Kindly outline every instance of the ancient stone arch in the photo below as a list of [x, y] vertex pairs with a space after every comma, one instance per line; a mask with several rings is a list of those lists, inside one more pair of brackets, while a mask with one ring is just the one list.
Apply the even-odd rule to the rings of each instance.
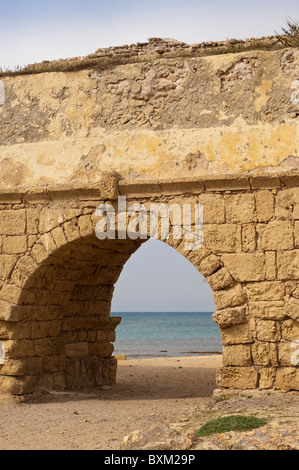
[[126, 196], [130, 203], [202, 204], [204, 209], [203, 246], [201, 250], [185, 250], [184, 240], [175, 240], [171, 233], [167, 242], [192, 262], [206, 278], [213, 291], [216, 308], [214, 319], [220, 327], [223, 345], [223, 366], [217, 373], [217, 385], [221, 388], [299, 390], [299, 259], [298, 86], [298, 50], [280, 47], [272, 37], [259, 42], [259, 50], [254, 50], [251, 42], [189, 46], [175, 41], [164, 41], [154, 38], [148, 44], [98, 51], [88, 57], [31, 66], [22, 72], [1, 74], [0, 95], [0, 393], [25, 394], [45, 388], [71, 388], [112, 382], [117, 371], [112, 346], [117, 320], [109, 317], [113, 287], [126, 261], [144, 240], [98, 240], [95, 236], [95, 209], [101, 203], [117, 204], [118, 195]]
[[[1, 393], [24, 394], [43, 389], [71, 389], [110, 383], [116, 379], [116, 366], [112, 344], [115, 339], [115, 328], [121, 319], [109, 316], [114, 286], [126, 262], [145, 240], [98, 240], [95, 235], [96, 219], [95, 210], [99, 204], [108, 200], [116, 206], [115, 181], [110, 198], [100, 189], [77, 188], [76, 195], [73, 190], [19, 193], [20, 202], [0, 211], [0, 228], [3, 238], [0, 302], [1, 310], [1, 337], [5, 353], [5, 362], [0, 367]], [[146, 205], [152, 202], [167, 201], [181, 205], [192, 202], [202, 203], [204, 207], [204, 244], [200, 250], [185, 250], [185, 240], [173, 240], [171, 231], [167, 242], [187, 258], [206, 278], [213, 291], [217, 311], [213, 317], [220, 327], [223, 344], [223, 366], [217, 373], [218, 386], [245, 389], [297, 388], [298, 368], [292, 362], [292, 344], [296, 340], [297, 276], [297, 252], [294, 248], [294, 224], [290, 221], [289, 212], [297, 192], [293, 189], [269, 190], [277, 181], [267, 180], [268, 189], [252, 189], [257, 182], [265, 184], [264, 178], [252, 179], [249, 189], [240, 178], [233, 191], [219, 192], [219, 181], [206, 181], [202, 190], [197, 183], [182, 181], [179, 192], [173, 183], [165, 181], [162, 190], [159, 182], [144, 190], [143, 184], [118, 184], [119, 193], [126, 194], [130, 203], [141, 201]], [[275, 210], [281, 213], [280, 220], [275, 219]]]

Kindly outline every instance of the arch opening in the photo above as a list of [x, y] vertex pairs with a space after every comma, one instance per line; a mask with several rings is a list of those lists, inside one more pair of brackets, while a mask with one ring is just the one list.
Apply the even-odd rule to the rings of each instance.
[[222, 347], [219, 329], [212, 318], [215, 308], [212, 291], [206, 280], [194, 266], [183, 256], [170, 246], [161, 241], [153, 239], [146, 242], [127, 262], [116, 284], [111, 307], [111, 316], [122, 316], [122, 321], [116, 331], [115, 354], [119, 356], [125, 356], [129, 359], [138, 358], [193, 356], [197, 354], [212, 353], [221, 353]]
[[[19, 256], [2, 288], [0, 296], [1, 308], [1, 337], [5, 354], [5, 363], [0, 366], [0, 393], [23, 395], [43, 389], [73, 390], [114, 383], [116, 378], [117, 361], [113, 355], [115, 336], [115, 329], [122, 318], [110, 316], [114, 287], [127, 261], [146, 240], [118, 239], [97, 240], [93, 226], [85, 230], [86, 216], [82, 216], [84, 223], [76, 218], [38, 237], [31, 250], [24, 255]], [[216, 317], [217, 325], [226, 327], [227, 312], [221, 313], [228, 306], [236, 307], [244, 302], [244, 296], [240, 294], [241, 287], [236, 283], [223, 266], [218, 257], [204, 247], [198, 251], [185, 251], [185, 242], [174, 240], [171, 234], [167, 243], [181, 254], [205, 276], [214, 293], [214, 300], [220, 307], [220, 316]], [[228, 323], [245, 323], [246, 318], [243, 311], [237, 311], [238, 318]], [[68, 234], [67, 238], [63, 236], [63, 231]]]

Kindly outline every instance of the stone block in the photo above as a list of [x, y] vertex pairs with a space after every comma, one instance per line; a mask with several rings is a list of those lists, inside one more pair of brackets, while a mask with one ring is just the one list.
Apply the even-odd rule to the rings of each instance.
[[276, 197], [275, 212], [275, 217], [282, 219], [288, 219], [290, 218], [295, 219], [299, 219], [299, 187], [295, 188], [289, 188], [279, 192]]
[[6, 363], [0, 367], [2, 377], [3, 376], [7, 375], [10, 376], [23, 376], [28, 375], [29, 370], [27, 362], [25, 359], [8, 359], [4, 362]]
[[290, 280], [294, 279], [299, 280], [299, 250], [292, 250], [290, 251], [278, 251], [277, 256], [277, 261], [278, 279], [283, 280]]
[[108, 340], [108, 330], [100, 330], [97, 332], [95, 332], [96, 336], [96, 341], [100, 343], [101, 342], [105, 342], [105, 344]]
[[54, 241], [57, 247], [58, 248], [60, 248], [62, 246], [67, 244], [67, 240], [63, 230], [62, 227], [55, 227], [57, 228], [53, 229], [51, 233]]
[[117, 173], [115, 172], [109, 171], [104, 171], [103, 173], [102, 171], [100, 182], [99, 180], [98, 186], [100, 190], [101, 197], [106, 200], [116, 200], [119, 194], [118, 187], [118, 183], [119, 177]]
[[283, 282], [277, 281], [271, 282], [264, 282], [246, 283], [246, 292], [248, 297], [254, 301], [268, 301], [283, 300], [285, 295], [285, 286]]
[[12, 282], [19, 287], [24, 287], [32, 274], [38, 269], [38, 266], [31, 256], [25, 256], [21, 257], [17, 262], [14, 270], [12, 274], [11, 279]]
[[265, 257], [264, 253], [236, 253], [234, 254], [226, 254], [221, 256], [221, 260], [234, 279], [238, 282], [261, 281], [265, 280], [266, 272]]
[[275, 343], [256, 342], [251, 345], [251, 349], [253, 364], [257, 366], [263, 366], [265, 367], [270, 366], [277, 367], [278, 365], [277, 348]]
[[47, 357], [43, 357], [43, 369], [45, 373], [54, 373], [59, 371], [63, 371], [65, 366], [65, 362], [63, 356], [45, 356]]
[[66, 380], [65, 373], [63, 372], [58, 372], [53, 374], [53, 387], [55, 390], [59, 390], [64, 391], [66, 388]]
[[[293, 343], [289, 342], [281, 341], [278, 346], [278, 350], [279, 364], [282, 366], [295, 366], [293, 359], [294, 351], [293, 347], [292, 349], [292, 344]], [[298, 363], [298, 368], [299, 366], [299, 361]]]
[[35, 234], [36, 235], [39, 233], [38, 232], [39, 210], [35, 209], [27, 209], [27, 221], [26, 230], [27, 234], [33, 235]]
[[116, 341], [116, 331], [114, 330], [108, 330], [107, 337], [107, 341], [113, 343]]
[[38, 379], [37, 377], [18, 377], [0, 376], [0, 394], [20, 395], [24, 395], [32, 393], [36, 390]]
[[271, 221], [266, 224], [257, 224], [256, 228], [258, 236], [257, 244], [258, 250], [266, 251], [277, 250], [292, 250], [294, 247], [294, 232], [292, 224], [289, 220], [284, 221], [277, 220]]
[[81, 237], [89, 236], [94, 233], [93, 228], [93, 227], [90, 216], [88, 215], [82, 215], [78, 220], [78, 224], [80, 232]]
[[91, 316], [85, 316], [77, 317], [73, 316], [75, 317], [67, 317], [63, 319], [62, 326], [62, 330], [65, 331], [72, 331], [84, 329], [85, 330], [92, 330], [90, 329], [97, 330], [99, 327], [99, 319], [96, 315], [95, 317]]
[[275, 389], [289, 391], [293, 390], [294, 391], [299, 391], [299, 368], [293, 367], [280, 367], [282, 368], [278, 368], [276, 374]]
[[285, 307], [285, 311], [286, 315], [295, 321], [298, 321], [299, 323], [299, 300], [293, 297], [290, 297], [286, 303]]
[[186, 256], [187, 259], [197, 268], [199, 268], [200, 264], [203, 260], [211, 255], [211, 250], [209, 250], [205, 247], [203, 247], [199, 250], [193, 250], [189, 252]]
[[215, 312], [212, 316], [213, 319], [218, 325], [221, 329], [229, 328], [233, 326], [247, 323], [246, 308], [244, 307], [237, 307], [235, 308], [229, 308], [225, 309]]
[[26, 339], [31, 338], [32, 327], [30, 322], [14, 322], [0, 321], [0, 337], [3, 341], [3, 339], [9, 340], [16, 339]]
[[206, 258], [200, 263], [198, 268], [197, 268], [201, 274], [205, 277], [208, 277], [215, 273], [221, 266], [221, 263], [218, 257], [212, 254]]
[[259, 388], [262, 390], [266, 390], [273, 389], [274, 387], [275, 380], [276, 376], [276, 371], [277, 369], [269, 367], [265, 367], [267, 368], [262, 368], [260, 371], [260, 375]]
[[40, 264], [47, 259], [49, 255], [43, 245], [39, 244], [35, 244], [32, 249], [31, 254], [31, 255], [36, 262], [36, 263]]
[[24, 235], [26, 228], [26, 210], [21, 209], [17, 210], [8, 210], [0, 211], [0, 234], [7, 235]]
[[42, 233], [49, 232], [64, 222], [64, 210], [61, 208], [51, 207], [45, 207], [41, 209], [39, 217], [39, 232]]
[[244, 223], [242, 224], [253, 222], [255, 221], [255, 200], [253, 194], [239, 194], [235, 195], [231, 195], [227, 197], [225, 202], [226, 218], [227, 223], [238, 223], [236, 224]]
[[52, 337], [56, 337], [60, 334], [61, 330], [62, 321], [60, 320], [55, 320], [57, 321], [37, 322], [32, 322], [32, 338], [34, 339]]
[[299, 221], [296, 221], [294, 227], [295, 244], [295, 248], [299, 248]]
[[224, 346], [222, 355], [223, 359], [223, 366], [248, 366], [252, 364], [250, 345], [232, 345], [230, 346]]
[[257, 338], [259, 341], [270, 342], [279, 342], [281, 338], [281, 334], [280, 327], [279, 323], [274, 321], [273, 321], [260, 320], [256, 321], [256, 330]]
[[203, 218], [204, 224], [224, 224], [225, 220], [224, 198], [222, 196], [215, 194], [201, 194], [198, 199], [198, 203], [203, 205]]
[[259, 302], [249, 302], [249, 316], [255, 318], [259, 318], [263, 320], [275, 320], [280, 321], [286, 318], [285, 310], [284, 301], [261, 301]]
[[9, 302], [4, 301], [0, 300], [0, 320], [3, 321], [14, 322], [18, 322], [25, 321], [28, 316], [28, 313], [30, 316], [31, 307], [22, 306], [22, 305], [19, 306], [13, 305]]
[[208, 225], [204, 225], [203, 232], [203, 239], [204, 247], [210, 250], [215, 253], [234, 253], [240, 251], [242, 246], [241, 241], [241, 226], [236, 224], [228, 224], [218, 225], [210, 224]]
[[257, 238], [255, 226], [254, 224], [246, 224], [242, 226], [242, 250], [245, 252], [254, 252], [256, 249], [256, 240]]
[[0, 300], [5, 300], [3, 301], [9, 302], [13, 304], [17, 304], [19, 302], [22, 292], [20, 288], [14, 285], [8, 284], [4, 284], [1, 291], [0, 292]]
[[35, 355], [34, 352], [33, 344], [32, 340], [9, 340], [7, 341], [5, 340], [3, 341], [5, 353], [5, 357], [14, 359], [17, 358], [30, 357]]
[[65, 350], [66, 356], [71, 358], [74, 357], [81, 357], [88, 356], [89, 354], [89, 346], [87, 342], [86, 342], [81, 343], [65, 344]]
[[249, 178], [245, 176], [241, 175], [237, 175], [234, 177], [221, 175], [223, 176], [219, 178], [216, 174], [216, 176], [211, 176], [207, 177], [204, 181], [207, 192], [217, 191], [221, 192], [228, 191], [234, 191], [251, 190], [250, 185]]
[[247, 344], [249, 344], [253, 342], [253, 338], [248, 324], [246, 323], [247, 324], [242, 324], [233, 326], [223, 329], [221, 329], [221, 333], [222, 343], [224, 345]]
[[63, 226], [65, 235], [68, 242], [71, 242], [76, 240], [80, 238], [80, 233], [78, 225], [78, 220], [76, 219], [72, 219], [64, 224]]
[[46, 233], [42, 235], [41, 234], [40, 240], [46, 251], [46, 252], [51, 253], [55, 252], [57, 248], [56, 245], [56, 244], [51, 234], [52, 233]]
[[279, 177], [272, 174], [268, 174], [268, 175], [264, 174], [260, 175], [256, 174], [250, 179], [251, 186], [253, 190], [260, 189], [276, 189], [281, 187], [281, 183]]
[[43, 358], [41, 357], [31, 357], [26, 360], [26, 361], [28, 368], [28, 375], [30, 376], [34, 376], [39, 375], [43, 373]]
[[64, 353], [64, 346], [61, 338], [53, 337], [51, 338], [40, 338], [32, 340], [34, 351], [34, 356], [43, 357], [43, 356], [60, 355]]
[[258, 373], [254, 367], [224, 367], [219, 369], [218, 368], [216, 382], [217, 380], [217, 386], [225, 388], [242, 389], [256, 389], [258, 386]]
[[46, 204], [51, 200], [47, 191], [42, 189], [40, 190], [36, 188], [34, 188], [34, 189], [26, 191], [26, 192], [23, 196], [25, 202], [33, 205], [42, 204]]
[[92, 356], [104, 357], [108, 357], [111, 356], [114, 351], [114, 346], [110, 343], [90, 343], [89, 346], [89, 354]]
[[54, 385], [53, 374], [43, 374], [43, 375], [39, 377], [38, 384], [37, 386], [38, 390], [42, 390], [51, 391], [54, 389]]
[[274, 215], [274, 197], [271, 191], [266, 190], [264, 191], [259, 191], [255, 194], [256, 204], [256, 210], [257, 220], [260, 222], [269, 222]]
[[[87, 332], [86, 333], [86, 340], [88, 343], [92, 342], [96, 342], [97, 338], [97, 332], [95, 331], [89, 331]], [[107, 341], [107, 340], [106, 336], [105, 339], [102, 341]]]
[[297, 280], [293, 280], [291, 281], [287, 281], [285, 282], [286, 288], [286, 293], [289, 299], [289, 296], [299, 299], [299, 285]]
[[220, 290], [226, 288], [230, 286], [234, 283], [234, 281], [227, 270], [224, 268], [219, 270], [211, 276], [208, 277], [207, 280], [212, 290], [215, 291]]
[[0, 278], [1, 280], [5, 280], [9, 279], [15, 265], [17, 261], [17, 257], [13, 255], [7, 254], [0, 254]]
[[266, 270], [266, 280], [275, 280], [277, 277], [277, 269], [276, 256], [276, 252], [274, 251], [267, 251], [265, 252]]
[[246, 299], [242, 287], [238, 284], [230, 288], [213, 293], [216, 308], [217, 310], [228, 309], [226, 308], [239, 306], [244, 303]]
[[295, 341], [299, 341], [299, 318], [298, 321], [291, 320], [287, 320], [283, 322], [281, 327], [282, 333], [282, 339], [288, 341], [292, 342]]
[[12, 254], [19, 254], [26, 253], [28, 247], [27, 242], [27, 237], [23, 235], [19, 236], [8, 236], [4, 238], [3, 243], [3, 249], [5, 253]]

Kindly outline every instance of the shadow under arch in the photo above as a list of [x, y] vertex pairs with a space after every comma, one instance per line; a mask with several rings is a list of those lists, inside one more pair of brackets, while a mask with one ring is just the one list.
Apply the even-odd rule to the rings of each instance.
[[[2, 389], [11, 394], [22, 395], [45, 389], [72, 390], [114, 383], [116, 377], [117, 361], [112, 355], [114, 349], [112, 344], [115, 340], [115, 329], [121, 318], [110, 317], [111, 302], [115, 285], [127, 260], [146, 240], [132, 240], [128, 238], [124, 240], [98, 240], [93, 231], [92, 234], [77, 237], [74, 241], [67, 241], [58, 248], [49, 249], [47, 254], [37, 263], [30, 254], [20, 258], [8, 282], [20, 285], [20, 297], [11, 306], [10, 318], [14, 320], [6, 323], [10, 330], [5, 342], [6, 364], [0, 367], [0, 380]], [[166, 243], [185, 256], [198, 269], [204, 259], [206, 272], [214, 272], [221, 267], [216, 265], [213, 256], [201, 250], [197, 253], [185, 252], [181, 242], [174, 242], [171, 237]], [[38, 240], [32, 249], [41, 250], [42, 244]], [[29, 262], [31, 268], [24, 269]], [[8, 379], [4, 386], [3, 377]], [[23, 270], [19, 271], [22, 264]]]
[[[68, 243], [52, 252], [37, 268], [23, 284], [17, 304], [12, 306], [10, 316], [15, 319], [10, 325], [12, 341], [6, 344], [6, 368], [11, 374], [11, 365], [15, 362], [13, 394], [24, 394], [43, 389], [69, 390], [100, 385], [110, 384], [115, 380], [116, 370], [116, 360], [112, 357], [116, 326], [121, 319], [109, 317], [114, 286], [127, 260], [141, 245], [143, 241], [121, 240], [107, 240], [99, 241], [93, 234]], [[6, 372], [2, 368], [1, 375]]]

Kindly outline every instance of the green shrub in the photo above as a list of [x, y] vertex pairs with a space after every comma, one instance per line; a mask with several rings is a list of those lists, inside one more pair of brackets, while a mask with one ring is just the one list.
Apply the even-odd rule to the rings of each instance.
[[267, 420], [250, 416], [233, 415], [213, 420], [208, 422], [199, 429], [196, 433], [196, 437], [205, 437], [213, 435], [213, 434], [222, 433], [233, 431], [248, 431], [253, 429], [258, 428], [267, 424]]

